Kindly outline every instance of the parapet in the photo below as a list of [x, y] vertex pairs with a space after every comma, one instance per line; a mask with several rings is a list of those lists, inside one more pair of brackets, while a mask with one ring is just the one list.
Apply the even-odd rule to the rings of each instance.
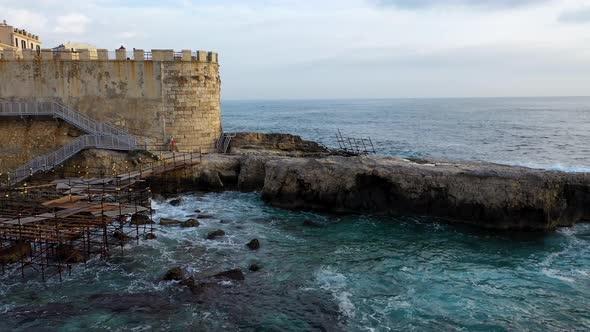
[[114, 51], [110, 51], [106, 49], [82, 49], [74, 51], [70, 50], [42, 49], [40, 51], [34, 50], [8, 49], [0, 50], [0, 60], [8, 61], [19, 60], [38, 60], [47, 61], [51, 60], [66, 61], [148, 61], [161, 62], [170, 61], [218, 63], [218, 53], [205, 51], [199, 51], [183, 50], [179, 52], [169, 49], [154, 49], [150, 51], [146, 51], [139, 49], [133, 49], [133, 51], [128, 51], [125, 49], [119, 49]]

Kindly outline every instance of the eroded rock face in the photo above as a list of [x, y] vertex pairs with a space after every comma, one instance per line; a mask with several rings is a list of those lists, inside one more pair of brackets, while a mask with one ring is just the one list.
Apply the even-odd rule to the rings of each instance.
[[266, 175], [262, 196], [264, 200], [276, 206], [287, 208], [320, 210], [338, 212], [365, 212], [395, 215], [416, 215], [440, 217], [488, 228], [542, 230], [553, 229], [558, 226], [571, 225], [590, 216], [590, 174], [572, 174], [485, 163], [453, 163], [435, 160], [418, 163], [399, 158], [341, 157], [330, 157], [322, 159], [292, 158], [288, 160], [271, 160], [266, 165]]
[[263, 151], [267, 153], [282, 153], [287, 152], [291, 153], [310, 154], [327, 153], [328, 151], [322, 146], [316, 142], [304, 140], [299, 136], [289, 134], [271, 133], [236, 133], [236, 135], [231, 141], [230, 148], [230, 152], [235, 153], [241, 153], [258, 152]]

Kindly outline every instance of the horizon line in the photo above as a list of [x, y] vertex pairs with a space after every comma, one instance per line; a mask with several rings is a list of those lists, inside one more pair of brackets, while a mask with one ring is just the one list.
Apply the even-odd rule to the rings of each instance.
[[583, 96], [567, 95], [561, 96], [483, 96], [461, 97], [349, 97], [335, 98], [331, 97], [325, 98], [256, 98], [249, 99], [245, 98], [221, 98], [221, 101], [318, 101], [341, 100], [351, 100], [349, 101], [358, 100], [414, 100], [418, 99], [423, 100], [450, 99], [530, 99], [553, 98], [590, 98], [590, 95]]

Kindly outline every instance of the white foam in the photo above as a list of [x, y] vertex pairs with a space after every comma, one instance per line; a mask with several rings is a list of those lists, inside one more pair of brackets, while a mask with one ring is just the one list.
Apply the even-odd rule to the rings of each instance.
[[536, 169], [540, 169], [557, 171], [561, 171], [571, 173], [590, 173], [590, 166], [564, 166], [559, 163], [552, 165], [544, 165], [532, 163], [520, 162], [514, 163], [505, 163], [507, 164], [524, 167]]
[[347, 280], [346, 276], [340, 273], [333, 271], [329, 268], [323, 268], [316, 272], [316, 279], [321, 289], [329, 291], [335, 299], [337, 301], [341, 314], [349, 318], [354, 318], [356, 315], [356, 309], [350, 298], [354, 295], [346, 290], [347, 284]]
[[548, 269], [544, 268], [540, 271], [546, 276], [552, 278], [557, 279], [561, 281], [572, 283], [573, 283], [576, 281], [572, 278], [570, 278], [559, 274], [560, 271], [552, 269]]

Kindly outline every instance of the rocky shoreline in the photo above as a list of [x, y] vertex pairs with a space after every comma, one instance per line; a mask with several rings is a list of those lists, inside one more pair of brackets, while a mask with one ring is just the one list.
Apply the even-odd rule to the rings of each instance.
[[193, 190], [218, 191], [227, 190], [260, 191], [265, 202], [277, 207], [339, 213], [366, 213], [399, 216], [408, 215], [441, 218], [453, 223], [463, 223], [490, 229], [521, 230], [552, 230], [561, 226], [571, 226], [579, 222], [590, 220], [590, 173], [569, 173], [487, 163], [450, 161], [430, 159], [413, 160], [395, 157], [343, 156], [335, 155], [317, 143], [306, 141], [297, 136], [281, 134], [241, 133], [233, 140], [229, 154], [204, 154], [201, 163], [188, 170], [183, 170], [152, 180], [154, 190], [178, 193]]

